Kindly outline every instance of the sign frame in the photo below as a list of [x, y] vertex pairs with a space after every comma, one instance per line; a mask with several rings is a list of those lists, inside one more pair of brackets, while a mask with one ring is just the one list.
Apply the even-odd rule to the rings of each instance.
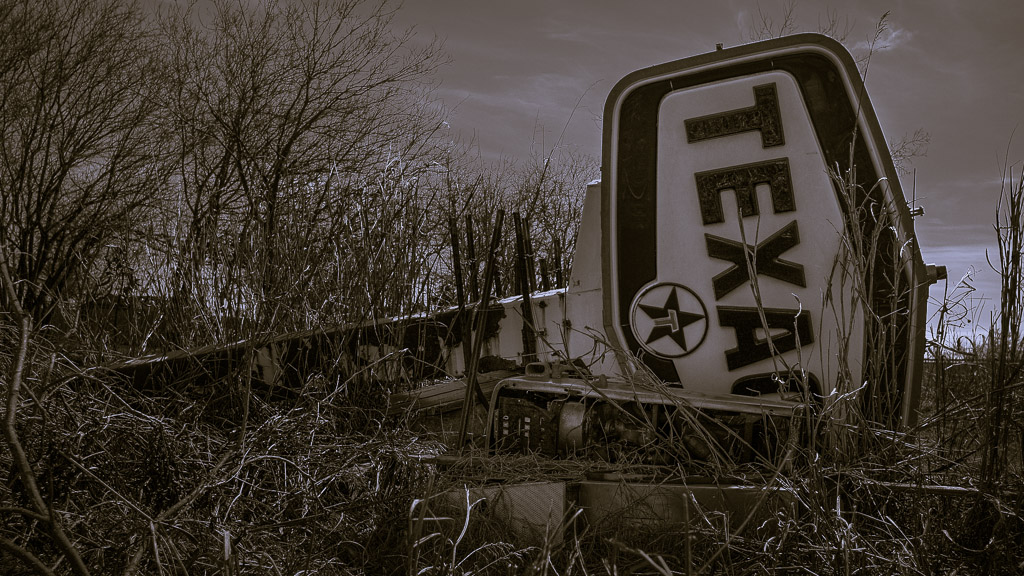
[[[714, 84], [764, 72], [781, 71], [791, 74], [799, 85], [827, 165], [847, 167], [851, 158], [850, 141], [854, 142], [852, 161], [857, 170], [857, 182], [868, 189], [877, 188], [880, 199], [894, 211], [900, 240], [910, 252], [902, 273], [910, 289], [905, 304], [909, 312], [900, 324], [900, 364], [893, 375], [896, 383], [868, 391], [872, 394], [897, 396], [888, 416], [878, 418], [907, 426], [916, 420], [924, 350], [928, 287], [933, 282], [923, 261], [914, 230], [913, 222], [882, 132], [854, 60], [841, 44], [821, 34], [799, 34], [712, 52], [635, 71], [618, 82], [607, 97], [604, 115], [601, 179], [603, 315], [606, 334], [613, 347], [638, 353], [643, 349], [634, 336], [621, 328], [633, 312], [627, 302], [657, 275], [656, 254], [644, 254], [629, 278], [621, 278], [617, 264], [625, 255], [622, 247], [632, 242], [657, 244], [656, 226], [629, 225], [629, 214], [620, 214], [618, 198], [638, 181], [654, 188], [638, 192], [648, 202], [656, 201], [659, 104], [667, 95], [683, 89]], [[670, 363], [647, 354], [643, 361], [659, 376], [670, 382], [675, 371]], [[629, 359], [621, 362], [623, 373], [630, 373]], [[864, 338], [863, 358], [868, 358], [868, 337]], [[886, 186], [873, 187], [884, 178]]]

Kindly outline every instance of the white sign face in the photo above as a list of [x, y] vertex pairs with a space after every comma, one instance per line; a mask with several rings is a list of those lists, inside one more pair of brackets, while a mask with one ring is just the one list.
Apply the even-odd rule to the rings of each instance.
[[[707, 339], [685, 356], [670, 357], [683, 385], [698, 391], [731, 392], [732, 383], [748, 376], [805, 370], [821, 379], [822, 370], [812, 349], [833, 329], [834, 315], [823, 308], [822, 291], [830, 277], [844, 223], [809, 116], [792, 76], [783, 72], [769, 72], [666, 95], [660, 104], [658, 129], [657, 226], [657, 275], [644, 290], [667, 283], [685, 285], [711, 313]], [[758, 129], [732, 134], [717, 134], [732, 123], [743, 123], [745, 119], [730, 120], [727, 114], [744, 115], [771, 125], [766, 147], [766, 130]], [[642, 322], [634, 322], [630, 328], [646, 340], [651, 337]], [[755, 273], [757, 296], [750, 280], [751, 268]], [[765, 327], [777, 352], [773, 356]], [[674, 332], [661, 339], [672, 340]]]
[[[697, 392], [720, 394], [768, 394], [797, 381], [808, 383], [814, 392], [829, 393], [841, 369], [859, 382], [865, 346], [863, 318], [853, 303], [851, 282], [843, 279], [842, 245], [848, 224], [829, 166], [847, 165], [857, 114], [850, 95], [852, 83], [832, 53], [818, 47], [802, 51], [787, 46], [772, 53], [747, 52], [734, 62], [707, 55], [675, 70], [669, 65], [627, 77], [609, 97], [605, 147], [606, 249], [606, 321], [613, 338], [644, 361], [661, 378]], [[870, 188], [886, 173], [876, 139], [864, 138], [857, 150], [858, 171]], [[880, 197], [880, 203], [893, 204], [891, 197]]]

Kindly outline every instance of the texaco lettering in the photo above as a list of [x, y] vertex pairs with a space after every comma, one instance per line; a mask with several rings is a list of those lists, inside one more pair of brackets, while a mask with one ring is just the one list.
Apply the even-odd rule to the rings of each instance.
[[[718, 307], [719, 324], [724, 327], [732, 327], [736, 332], [737, 347], [726, 351], [727, 364], [730, 371], [770, 358], [772, 354], [772, 347], [779, 354], [796, 349], [798, 344], [802, 346], [814, 342], [810, 315], [807, 311], [789, 310], [728, 307]], [[771, 334], [765, 334], [763, 338], [758, 338], [757, 332], [764, 329], [761, 318], [762, 311], [767, 328], [778, 332]]]
[[764, 148], [783, 145], [785, 142], [777, 93], [776, 83], [754, 86], [755, 106], [687, 120], [685, 124], [688, 142], [694, 142], [756, 130], [761, 132], [762, 144]]
[[758, 184], [766, 184], [770, 186], [774, 213], [795, 211], [795, 203], [788, 159], [783, 158], [774, 160], [696, 173], [695, 176], [703, 223], [707, 225], [725, 221], [722, 207], [721, 192], [730, 189], [735, 191], [737, 204], [743, 217], [753, 216], [759, 214], [755, 188]]
[[802, 287], [806, 286], [803, 265], [779, 259], [783, 253], [799, 244], [799, 233], [797, 223], [795, 220], [754, 247], [733, 240], [705, 234], [709, 257], [729, 261], [734, 265], [712, 278], [716, 299], [720, 299], [727, 294], [749, 280], [745, 253], [749, 251], [756, 256], [756, 273], [778, 279], [782, 281]]

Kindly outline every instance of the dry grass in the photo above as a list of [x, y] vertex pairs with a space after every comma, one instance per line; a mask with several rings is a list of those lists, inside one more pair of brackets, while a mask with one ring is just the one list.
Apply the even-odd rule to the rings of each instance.
[[[991, 259], [1004, 280], [999, 313], [986, 335], [971, 343], [936, 334], [920, 425], [899, 431], [893, 417], [894, 356], [872, 358], [863, 383], [842, 365], [838, 390], [801, 421], [802, 441], [759, 462], [739, 461], [713, 421], [678, 402], [689, 435], [706, 450], [667, 437], [637, 412], [630, 422], [658, 441], [657, 452], [675, 465], [651, 464], [649, 446], [608, 457], [565, 459], [477, 454], [454, 459], [441, 434], [413, 425], [408, 414], [388, 417], [388, 387], [330, 370], [305, 377], [300, 395], [271, 401], [254, 392], [247, 369], [216, 378], [191, 373], [142, 391], [109, 373], [81, 369], [81, 360], [112, 355], [103, 345], [109, 335], [84, 325], [74, 339], [45, 327], [20, 331], [15, 316], [0, 316], [0, 341], [15, 352], [0, 352], [10, 430], [0, 455], [0, 469], [11, 470], [0, 488], [0, 564], [9, 574], [552, 574], [1015, 574], [1024, 571], [1024, 471], [1021, 325], [1024, 233], [1024, 184], [1009, 173], [996, 218], [1000, 252]], [[412, 187], [398, 162], [361, 196], [357, 208], [337, 215], [343, 234], [324, 250], [335, 262], [325, 268], [313, 291], [300, 281], [285, 287], [300, 300], [275, 309], [304, 328], [346, 319], [382, 318], [451, 303], [443, 293], [453, 285], [444, 243], [430, 237], [448, 221], [434, 214], [474, 215], [478, 226], [500, 206], [538, 212], [538, 248], [563, 266], [579, 204], [563, 198], [589, 167], [573, 159], [561, 175], [535, 171], [459, 183], [459, 168], [445, 165], [445, 190]], [[571, 484], [594, 477], [678, 483], [696, 474], [713, 484], [742, 482], [764, 488], [749, 510], [731, 516], [693, 502], [685, 507], [686, 522], [623, 524], [617, 518], [591, 519], [570, 504], [557, 531], [528, 538], [507, 526], [474, 489], [532, 482]], [[890, 351], [911, 285], [891, 272], [904, 266], [902, 245], [888, 238], [894, 211], [876, 201], [883, 183], [865, 183], [838, 169], [832, 176], [852, 215], [834, 280], [846, 302], [830, 301], [840, 319], [862, 310], [873, 349]], [[219, 337], [257, 337], [263, 333], [210, 306], [212, 293], [197, 284], [168, 313], [185, 327], [166, 341], [209, 344]], [[652, 391], [666, 386], [648, 373], [638, 372], [633, 383]], [[516, 179], [530, 206], [502, 190]], [[498, 255], [506, 283], [512, 268], [508, 250]], [[142, 338], [156, 338], [156, 324], [134, 326]], [[21, 470], [12, 437], [24, 447], [28, 471]], [[81, 557], [85, 569], [73, 566], [69, 546]], [[26, 386], [16, 395], [11, 383], [20, 378]], [[954, 296], [943, 312], [965, 302]], [[239, 274], [237, 287], [248, 289], [248, 280]], [[352, 299], [330, 303], [341, 292]]]
[[[390, 572], [402, 565], [400, 533], [392, 528], [403, 521], [411, 497], [424, 489], [433, 467], [420, 465], [422, 457], [437, 453], [441, 446], [383, 422], [383, 410], [357, 406], [359, 400], [324, 402], [325, 394], [312, 392], [289, 406], [264, 404], [250, 397], [247, 422], [227, 428], [206, 402], [170, 390], [163, 396], [143, 395], [102, 380], [81, 380], [54, 388], [37, 407], [25, 406], [26, 413], [45, 413], [47, 419], [27, 417], [21, 430], [40, 481], [91, 572], [99, 574], [138, 573], [166, 574], [307, 573], [336, 574]], [[27, 518], [11, 515], [2, 535], [42, 559], [53, 555], [48, 540]], [[21, 501], [18, 482], [3, 486], [4, 502]], [[3, 556], [4, 565], [14, 565], [13, 557]], [[230, 408], [222, 402], [217, 411]]]
[[[471, 500], [447, 513], [457, 531], [434, 530], [411, 521], [432, 508], [417, 505], [458, 487], [542, 481], [572, 482], [604, 473], [669, 477], [680, 472], [632, 461], [553, 461], [531, 456], [511, 456], [438, 462], [446, 447], [425, 432], [413, 432], [404, 418], [387, 419], [385, 390], [369, 386], [330, 396], [329, 377], [315, 376], [301, 398], [272, 405], [246, 395], [244, 379], [218, 383], [220, 394], [190, 394], [187, 386], [158, 395], [137, 393], [105, 378], [85, 378], [38, 390], [38, 399], [25, 398], [21, 429], [40, 483], [92, 573], [135, 572], [161, 574], [378, 574], [758, 574], [767, 572], [828, 574], [871, 573], [916, 574], [979, 572], [1015, 574], [1021, 564], [1020, 465], [1010, 449], [998, 484], [982, 488], [980, 448], [985, 421], [985, 394], [976, 388], [988, 375], [989, 358], [974, 359], [971, 370], [949, 369], [930, 375], [935, 390], [941, 380], [947, 402], [929, 398], [929, 415], [913, 433], [899, 434], [881, 429], [841, 428], [872, 449], [845, 453], [804, 449], [790, 456], [789, 465], [765, 469], [736, 465], [723, 453], [714, 466], [702, 469], [724, 480], [741, 476], [784, 497], [763, 499], [755, 522], [693, 507], [688, 525], [647, 524], [627, 529], [615, 522], [588, 523], [568, 510], [563, 539], [523, 540]], [[14, 514], [3, 529], [4, 537], [41, 558], [55, 558], [50, 538], [29, 519]], [[0, 488], [4, 502], [22, 501], [16, 481]], [[814, 417], [822, 427], [833, 419], [824, 411]], [[224, 414], [247, 415], [231, 424]]]

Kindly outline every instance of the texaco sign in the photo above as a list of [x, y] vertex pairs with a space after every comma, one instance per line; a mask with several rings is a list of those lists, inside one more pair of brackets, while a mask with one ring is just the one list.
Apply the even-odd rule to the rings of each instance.
[[[878, 197], [867, 199], [893, 209], [902, 228], [896, 241], [908, 244], [911, 255], [895, 274], [909, 286], [923, 283], [924, 271], [907, 209], [883, 139], [850, 55], [836, 43], [819, 35], [801, 35], [712, 53], [639, 71], [623, 79], [613, 90], [606, 105], [602, 188], [604, 233], [605, 321], [609, 334], [664, 379], [702, 393], [733, 393], [746, 384], [780, 382], [801, 373], [828, 393], [839, 367], [839, 354], [850, 365], [855, 382], [864, 370], [865, 325], [856, 308], [848, 282], [841, 288], [836, 268], [851, 221], [830, 170], [848, 167], [852, 141], [858, 181]], [[904, 360], [899, 377], [905, 381], [913, 367], [905, 362], [917, 352], [918, 313], [902, 320]], [[904, 298], [915, 311], [922, 291], [914, 289]]]

